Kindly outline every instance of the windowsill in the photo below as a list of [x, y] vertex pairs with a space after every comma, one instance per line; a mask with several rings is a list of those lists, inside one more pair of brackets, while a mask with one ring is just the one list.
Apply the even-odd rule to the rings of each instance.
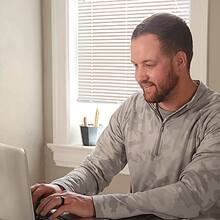
[[[87, 146], [83, 146], [79, 144], [69, 145], [56, 144], [52, 144], [48, 143], [47, 145], [49, 149], [51, 149], [53, 153], [53, 158], [56, 165], [57, 166], [65, 167], [70, 168], [74, 168], [79, 166], [88, 154], [90, 154], [94, 149], [94, 147]], [[129, 175], [128, 165], [120, 172], [120, 174]]]

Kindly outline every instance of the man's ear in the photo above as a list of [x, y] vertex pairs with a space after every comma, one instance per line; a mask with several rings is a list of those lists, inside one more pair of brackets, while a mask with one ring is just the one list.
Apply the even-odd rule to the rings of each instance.
[[175, 56], [174, 58], [175, 66], [179, 69], [187, 68], [187, 57], [185, 52], [183, 51], [178, 51]]
[[187, 57], [185, 52], [183, 51], [178, 51], [176, 54], [174, 60], [175, 58], [175, 63], [178, 68], [185, 68], [183, 67], [187, 68]]

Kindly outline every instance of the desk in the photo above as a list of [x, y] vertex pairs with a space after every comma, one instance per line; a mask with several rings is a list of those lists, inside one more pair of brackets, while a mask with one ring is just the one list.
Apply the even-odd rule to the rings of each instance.
[[[162, 219], [156, 216], [152, 215], [139, 215], [141, 216], [137, 216], [126, 218], [120, 219], [123, 220], [162, 220]], [[61, 220], [107, 220], [103, 218], [104, 219], [98, 218], [100, 219], [96, 218], [84, 218], [69, 214], [65, 214], [65, 215], [58, 219]]]

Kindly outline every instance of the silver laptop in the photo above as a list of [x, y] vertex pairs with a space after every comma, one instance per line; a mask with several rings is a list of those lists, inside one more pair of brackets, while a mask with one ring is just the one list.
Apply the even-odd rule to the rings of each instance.
[[29, 179], [27, 161], [25, 153], [23, 149], [3, 144], [0, 143], [0, 220], [35, 220], [34, 215], [31, 196]]
[[[32, 201], [29, 178], [28, 164], [25, 152], [22, 148], [19, 148], [3, 144], [0, 143], [0, 220], [35, 220], [33, 208]], [[82, 218], [69, 214], [65, 214], [57, 219], [64, 220], [64, 219], [69, 220], [78, 220]], [[45, 217], [41, 219], [46, 219]]]

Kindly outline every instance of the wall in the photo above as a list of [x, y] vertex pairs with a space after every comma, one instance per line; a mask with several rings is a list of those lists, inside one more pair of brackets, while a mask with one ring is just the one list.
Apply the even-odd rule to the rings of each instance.
[[53, 138], [52, 117], [52, 70], [51, 43], [52, 45], [51, 38], [51, 0], [45, 0], [47, 1], [42, 1], [42, 15], [43, 23], [42, 21], [43, 39], [43, 83], [44, 99], [43, 103], [44, 108], [43, 110], [44, 114], [45, 140], [45, 174], [45, 181], [48, 182], [52, 180], [54, 178], [61, 175], [53, 175], [56, 169], [53, 165], [52, 155], [49, 149], [47, 148], [46, 143], [52, 143]]
[[31, 177], [31, 183], [42, 180], [44, 176], [43, 133], [42, 116], [42, 88], [41, 37], [41, 7], [40, 0], [0, 0], [0, 28], [1, 32], [0, 37], [0, 116], [0, 142], [25, 148], [28, 158]]
[[208, 48], [208, 71], [207, 84], [213, 89], [219, 92], [220, 92], [220, 77], [219, 62], [220, 42], [219, 44], [220, 34], [220, 25], [219, 27], [220, 15], [219, 11], [220, 9], [220, 1], [218, 0], [210, 0], [209, 3], [209, 26], [208, 43], [209, 47]]

